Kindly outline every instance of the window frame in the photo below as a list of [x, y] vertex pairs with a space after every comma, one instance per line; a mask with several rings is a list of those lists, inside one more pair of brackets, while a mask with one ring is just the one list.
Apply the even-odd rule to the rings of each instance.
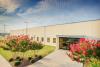
[[50, 42], [50, 37], [48, 37], [47, 40], [47, 42]]
[[44, 42], [44, 37], [41, 37], [41, 41]]
[[37, 41], [39, 41], [39, 37], [37, 37]]
[[57, 39], [58, 38], [53, 38], [53, 43], [56, 43]]

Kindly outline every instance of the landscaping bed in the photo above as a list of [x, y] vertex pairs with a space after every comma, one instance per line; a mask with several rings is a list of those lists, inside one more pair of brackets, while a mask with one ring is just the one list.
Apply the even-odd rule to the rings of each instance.
[[[41, 49], [34, 54], [34, 50], [29, 50], [23, 53], [23, 52], [13, 52], [8, 50], [4, 50], [3, 48], [0, 48], [0, 53], [8, 61], [11, 63], [11, 65], [13, 65], [14, 66], [14, 62], [18, 62], [14, 60], [15, 58], [16, 60], [21, 60], [21, 62], [23, 62], [23, 64], [22, 65], [27, 65], [36, 62], [38, 60], [49, 54], [49, 53], [53, 52], [55, 50], [55, 47], [54, 46], [48, 46], [48, 45], [43, 46], [43, 48]], [[37, 58], [36, 61], [34, 61], [35, 60], [34, 58]], [[24, 60], [22, 60], [24, 55]], [[39, 57], [38, 59], [37, 57]], [[36, 55], [38, 55], [36, 56]], [[16, 56], [16, 57], [15, 56]], [[24, 62], [23, 61], [24, 61]]]
[[30, 64], [34, 63], [39, 60], [42, 59], [42, 58], [55, 50], [55, 47], [54, 46], [44, 45], [41, 43], [31, 41], [29, 37], [25, 35], [22, 36], [22, 35], [18, 36], [11, 36], [6, 40], [7, 42], [5, 43], [7, 44], [1, 47], [0, 48], [0, 53], [6, 60], [10, 62], [10, 64], [14, 67], [21, 67], [26, 66]]

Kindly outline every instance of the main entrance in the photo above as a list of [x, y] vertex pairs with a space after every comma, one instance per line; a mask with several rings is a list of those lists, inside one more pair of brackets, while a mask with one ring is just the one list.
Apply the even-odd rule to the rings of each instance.
[[62, 49], [69, 50], [69, 48], [70, 44], [75, 43], [77, 43], [78, 42], [80, 38], [74, 38], [70, 37], [72, 38], [68, 37], [59, 37], [59, 49]]

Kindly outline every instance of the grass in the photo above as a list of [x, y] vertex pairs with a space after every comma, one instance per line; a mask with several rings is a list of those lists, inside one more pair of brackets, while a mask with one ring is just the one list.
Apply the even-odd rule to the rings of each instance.
[[0, 53], [5, 59], [10, 60], [8, 59], [12, 57], [14, 53], [10, 51], [6, 50], [5, 50], [2, 48], [0, 48]]
[[0, 36], [0, 40], [3, 40], [5, 38], [2, 36]]
[[52, 52], [53, 50], [54, 52], [55, 47], [53, 46], [44, 46], [42, 50], [41, 48], [37, 53], [39, 55], [45, 56], [46, 55]]
[[90, 62], [91, 66], [92, 67], [100, 67], [100, 59], [93, 58], [91, 64]]
[[[40, 55], [43, 56], [43, 57], [54, 51], [55, 50], [55, 47], [54, 46], [45, 45], [45, 46], [43, 46], [43, 48], [39, 50], [38, 51], [37, 50], [34, 52], [34, 50], [29, 50], [23, 53], [23, 52], [13, 52], [8, 50], [4, 50], [3, 48], [0, 48], [0, 53], [5, 59], [9, 60], [10, 58], [13, 58], [14, 56], [20, 56], [20, 57], [28, 58], [28, 57], [34, 57], [36, 53], [37, 55]], [[37, 51], [37, 52], [36, 52]]]
[[84, 67], [100, 67], [100, 59], [95, 58], [91, 58], [91, 62], [85, 63], [88, 64]]

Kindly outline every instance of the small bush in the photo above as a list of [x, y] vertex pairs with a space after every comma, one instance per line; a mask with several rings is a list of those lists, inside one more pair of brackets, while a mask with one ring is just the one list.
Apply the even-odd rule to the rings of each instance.
[[20, 59], [23, 60], [23, 58]]
[[11, 50], [7, 47], [5, 46], [1, 47], [5, 50]]
[[20, 59], [19, 55], [17, 58], [16, 56], [16, 59]]
[[35, 55], [35, 57], [38, 57], [38, 55]]
[[36, 62], [35, 59], [33, 59], [29, 62], [34, 63]]
[[39, 57], [35, 57], [37, 58], [33, 58], [31, 61], [31, 63], [33, 63], [39, 60]]
[[22, 61], [23, 59], [24, 58], [16, 57], [15, 61]]
[[40, 59], [44, 58], [40, 55], [39, 58]]
[[28, 57], [29, 62], [32, 58], [33, 57]]
[[10, 62], [14, 61], [14, 59], [12, 58], [10, 58], [9, 61]]
[[21, 61], [16, 61], [14, 65], [15, 66], [19, 66], [21, 63]]

